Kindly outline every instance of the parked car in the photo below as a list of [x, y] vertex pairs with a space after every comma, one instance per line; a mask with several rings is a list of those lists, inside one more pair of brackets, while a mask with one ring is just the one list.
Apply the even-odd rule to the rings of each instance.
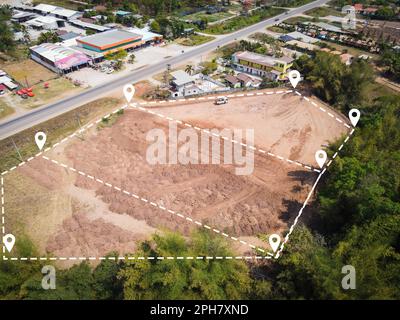
[[219, 96], [221, 97], [217, 97], [215, 100], [215, 104], [217, 105], [226, 104], [228, 102], [228, 98], [225, 96]]

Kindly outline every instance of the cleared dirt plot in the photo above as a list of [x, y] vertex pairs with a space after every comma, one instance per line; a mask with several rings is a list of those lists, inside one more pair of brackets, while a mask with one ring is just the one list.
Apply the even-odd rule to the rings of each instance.
[[[293, 221], [316, 179], [317, 173], [272, 157], [256, 153], [254, 157], [254, 172], [249, 175], [235, 175], [235, 164], [150, 164], [146, 159], [146, 153], [150, 144], [146, 139], [150, 130], [158, 128], [168, 136], [170, 122], [155, 115], [133, 109], [124, 112], [98, 124], [79, 136], [45, 153], [46, 159], [39, 157], [5, 176], [6, 201], [6, 229], [17, 236], [25, 234], [32, 238], [37, 246], [40, 254], [49, 254], [59, 257], [98, 257], [113, 251], [122, 254], [134, 252], [138, 242], [146, 239], [156, 232], [175, 231], [188, 235], [195, 228], [206, 228], [230, 239], [239, 253], [253, 253], [251, 245], [269, 250], [269, 246], [263, 239], [271, 233], [283, 234]], [[302, 104], [300, 97], [291, 95], [273, 95], [268, 96], [231, 99], [227, 105], [218, 107], [209, 102], [159, 108], [159, 112], [199, 124], [207, 128], [254, 128], [256, 146], [266, 148], [270, 143], [276, 151], [284, 151], [284, 145], [291, 150], [287, 155], [310, 163], [312, 157], [306, 155], [308, 150], [341, 136], [344, 130], [328, 115]], [[182, 123], [178, 128], [178, 133], [186, 128]], [[174, 148], [182, 152], [178, 143]]]

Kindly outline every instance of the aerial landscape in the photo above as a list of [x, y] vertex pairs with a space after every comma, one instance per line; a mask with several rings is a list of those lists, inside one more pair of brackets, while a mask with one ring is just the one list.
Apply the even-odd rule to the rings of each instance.
[[[225, 309], [225, 316], [235, 314], [247, 318], [265, 300], [400, 300], [400, 239], [400, 6], [398, 1], [353, 0], [206, 0], [202, 1], [134, 0], [0, 0], [0, 168], [2, 255], [0, 262], [0, 300], [85, 300], [216, 301], [241, 301], [241, 309]], [[168, 304], [141, 305], [144, 315], [190, 317], [195, 306], [182, 303], [170, 308]], [[224, 315], [203, 305], [202, 315]]]

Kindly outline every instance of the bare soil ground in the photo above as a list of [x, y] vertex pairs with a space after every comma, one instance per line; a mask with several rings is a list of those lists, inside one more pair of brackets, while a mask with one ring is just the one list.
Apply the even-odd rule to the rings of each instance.
[[[222, 128], [245, 128], [254, 129], [255, 139], [255, 144], [260, 147], [286, 158], [299, 161], [310, 165], [317, 166], [314, 158], [315, 152], [336, 140], [347, 132], [344, 126], [314, 106], [303, 98], [291, 93], [285, 94], [274, 94], [267, 96], [256, 96], [229, 99], [228, 104], [216, 106], [213, 100], [191, 103], [179, 103], [174, 107], [152, 107], [152, 109], [165, 115], [207, 128], [212, 128], [216, 126]], [[319, 101], [318, 103], [337, 117], [348, 123], [342, 116]]]
[[[146, 160], [147, 141], [146, 136], [149, 130], [159, 128], [167, 132], [168, 122], [155, 116], [136, 110], [126, 110], [124, 115], [118, 117], [112, 125], [93, 128], [82, 137], [60, 146], [47, 153], [49, 157], [177, 212], [256, 245], [270, 248], [257, 236], [273, 233], [282, 233], [292, 222], [316, 178], [316, 174], [277, 159], [255, 154], [255, 169], [252, 175], [244, 176], [235, 175], [233, 165], [151, 165]], [[156, 232], [171, 230], [187, 235], [198, 225], [184, 220], [79, 174], [40, 158], [37, 158], [6, 176], [6, 228], [17, 236], [20, 231], [27, 234], [33, 239], [41, 253], [50, 253], [56, 256], [100, 256], [116, 250], [120, 253], [130, 253], [134, 251], [139, 240], [144, 240]], [[206, 103], [160, 108], [161, 112], [184, 120], [201, 123], [209, 128], [217, 127], [254, 128], [257, 146], [271, 146], [277, 151], [287, 152], [288, 156], [309, 161], [315, 157], [313, 147], [332, 140], [343, 132], [330, 117], [303, 104], [297, 96], [281, 96], [275, 95], [253, 98], [233, 99], [225, 106], [217, 107], [210, 103]], [[233, 242], [240, 253], [249, 252], [249, 246], [238, 247], [238, 242]], [[307, 154], [308, 150], [312, 150], [312, 157]]]

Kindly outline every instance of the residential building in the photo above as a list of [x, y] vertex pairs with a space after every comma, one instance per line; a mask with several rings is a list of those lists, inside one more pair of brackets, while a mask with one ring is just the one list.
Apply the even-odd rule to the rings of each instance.
[[40, 14], [45, 15], [49, 14], [57, 8], [57, 6], [55, 6], [47, 4], [39, 4], [34, 7], [31, 9], [35, 12]]
[[240, 88], [241, 86], [240, 80], [235, 76], [231, 75], [226, 75], [224, 80], [227, 85], [232, 88]]
[[286, 74], [289, 68], [292, 66], [293, 58], [285, 56], [279, 58], [271, 56], [263, 55], [247, 51], [243, 51], [241, 52], [237, 52], [232, 55], [232, 61], [231, 66], [237, 71], [255, 75], [261, 77], [266, 77], [272, 80], [283, 80], [286, 78]]
[[354, 8], [356, 13], [361, 13], [363, 9], [363, 4], [357, 3], [353, 5]]
[[16, 11], [15, 9], [13, 16], [12, 14], [11, 20], [12, 22], [16, 22], [20, 23], [25, 22], [32, 19], [36, 17], [36, 14], [31, 12], [26, 12]]
[[86, 30], [88, 29], [91, 30], [98, 32], [102, 32], [110, 30], [110, 28], [105, 26], [99, 25], [76, 19], [69, 21], [70, 24], [76, 27]]
[[12, 79], [7, 76], [0, 76], [0, 85], [4, 85], [6, 87], [10, 90], [14, 90], [14, 89], [18, 88], [18, 85], [12, 81]]
[[196, 91], [196, 88], [192, 87], [195, 85], [195, 79], [183, 70], [176, 70], [178, 71], [171, 72], [170, 75], [172, 76], [171, 85], [171, 90], [170, 90], [173, 97], [185, 96], [188, 92], [186, 91]]
[[140, 35], [144, 44], [155, 44], [159, 43], [163, 41], [163, 36], [160, 34], [159, 34], [152, 32], [145, 28], [139, 29], [141, 28], [132, 27], [125, 30], [132, 33]]
[[251, 86], [253, 82], [253, 78], [244, 73], [238, 73], [236, 77], [240, 82], [241, 86], [242, 87], [246, 88]]
[[352, 62], [354, 57], [353, 55], [346, 53], [340, 55], [340, 58], [342, 62], [343, 63], [347, 65], [351, 65]]
[[[319, 41], [318, 39], [308, 36], [300, 32], [296, 31], [286, 34], [288, 40], [286, 41], [294, 40], [298, 40], [307, 43], [314, 43]], [[290, 38], [292, 39], [289, 39]]]

